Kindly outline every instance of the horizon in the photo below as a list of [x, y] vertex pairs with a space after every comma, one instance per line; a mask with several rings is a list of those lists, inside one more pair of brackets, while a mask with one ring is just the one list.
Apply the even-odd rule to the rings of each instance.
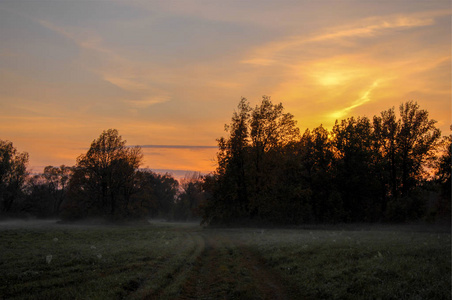
[[353, 117], [371, 117], [394, 106], [397, 116], [399, 104], [412, 100], [429, 112], [429, 118], [437, 121], [443, 135], [450, 135], [451, 115], [451, 15], [451, 1], [429, 1], [365, 2], [353, 0], [326, 1], [306, 1], [250, 1], [244, 2], [196, 1], [188, 3], [177, 1], [118, 1], [106, 2], [0, 1], [0, 36], [4, 42], [0, 47], [0, 139], [12, 141], [17, 151], [30, 153], [30, 170], [50, 165], [74, 165], [77, 158], [104, 129], [116, 128], [128, 145], [143, 145], [144, 161], [142, 167], [154, 170], [182, 171], [208, 173], [215, 170], [216, 139], [225, 135], [224, 124], [228, 124], [241, 97], [246, 97], [254, 108], [263, 95], [271, 96], [273, 103], [282, 103], [286, 111], [294, 115], [301, 132], [322, 125], [330, 131], [335, 121]]

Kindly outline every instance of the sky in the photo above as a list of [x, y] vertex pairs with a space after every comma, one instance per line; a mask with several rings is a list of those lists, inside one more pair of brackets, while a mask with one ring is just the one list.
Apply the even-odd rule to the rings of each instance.
[[286, 112], [293, 113], [302, 132], [320, 125], [330, 129], [335, 121], [354, 116], [372, 116], [413, 99], [434, 119], [444, 135], [450, 134], [451, 114], [451, 1], [389, 0], [233, 1], [106, 1], [68, 0], [2, 1], [0, 8], [0, 139], [12, 141], [17, 150], [30, 154], [29, 168], [37, 173], [48, 165], [74, 165], [78, 156], [86, 152], [91, 142], [105, 130], [115, 127], [129, 145], [142, 145], [145, 167], [181, 176], [186, 171], [210, 172], [215, 170], [216, 139], [227, 134], [223, 131], [242, 97], [246, 97], [253, 106], [258, 104], [264, 95], [269, 95], [274, 103], [282, 102]]

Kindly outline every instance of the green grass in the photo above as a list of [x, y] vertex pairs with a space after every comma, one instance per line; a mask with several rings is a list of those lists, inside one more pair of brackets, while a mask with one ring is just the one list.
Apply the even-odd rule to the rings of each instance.
[[[449, 232], [416, 232], [396, 227], [387, 227], [383, 230], [358, 231], [348, 230], [280, 229], [202, 229], [196, 225], [96, 226], [49, 225], [42, 227], [4, 227], [0, 225], [0, 299], [119, 299], [126, 298], [139, 299], [152, 295], [169, 299], [180, 297], [187, 280], [196, 281], [191, 272], [203, 253], [203, 236], [214, 236], [220, 239], [222, 248], [218, 251], [225, 260], [218, 262], [218, 274], [224, 275], [225, 280], [217, 284], [232, 285], [233, 277], [242, 276], [240, 286], [243, 295], [247, 295], [245, 286], [253, 284], [249, 269], [238, 269], [234, 262], [243, 253], [254, 253], [265, 268], [278, 274], [287, 284], [287, 288], [297, 292], [292, 297], [305, 299], [451, 299], [451, 241]], [[51, 262], [46, 261], [47, 255], [52, 255]], [[230, 269], [235, 275], [229, 277]]]
[[[451, 299], [451, 246], [450, 233], [433, 233], [411, 232], [394, 227], [394, 230], [376, 231], [346, 231], [268, 230], [263, 233], [248, 234], [247, 243], [263, 256], [268, 266], [281, 273], [287, 281], [296, 286], [300, 298], [307, 299]], [[242, 240], [244, 235], [240, 233]]]
[[[170, 230], [166, 228], [150, 226], [118, 227], [98, 227], [90, 226], [84, 227], [56, 226], [54, 227], [34, 229], [28, 228], [20, 229], [0, 230], [0, 298], [83, 299], [111, 299], [120, 298], [133, 293], [138, 293], [138, 289], [145, 287], [149, 290], [156, 289], [163, 285], [171, 274], [184, 263], [184, 259], [192, 252], [195, 244], [187, 233]], [[48, 263], [45, 258], [52, 254], [52, 260]]]

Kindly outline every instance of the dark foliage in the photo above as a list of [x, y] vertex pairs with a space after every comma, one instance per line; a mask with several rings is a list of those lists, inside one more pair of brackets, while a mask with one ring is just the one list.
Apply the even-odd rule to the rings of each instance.
[[103, 132], [98, 139], [94, 140], [86, 154], [79, 156], [72, 176], [70, 182], [69, 192], [70, 200], [65, 210], [74, 209], [90, 216], [107, 216], [112, 219], [116, 219], [127, 218], [130, 213], [129, 206], [131, 197], [136, 191], [136, 183], [137, 171], [142, 159], [141, 149], [138, 147], [126, 147], [126, 143], [119, 134], [117, 130], [110, 129]]
[[43, 218], [48, 217], [54, 217], [58, 216], [61, 210], [62, 204], [66, 201], [69, 183], [74, 168], [63, 165], [59, 167], [46, 166], [43, 174], [33, 175], [27, 179], [25, 191], [26, 196], [21, 211]]
[[3, 213], [9, 213], [12, 209], [15, 201], [23, 196], [23, 188], [27, 175], [26, 164], [27, 166], [29, 155], [25, 152], [21, 153], [13, 146], [12, 142], [0, 140], [0, 208]]
[[[392, 108], [371, 119], [365, 117], [351, 118], [337, 122], [330, 132], [321, 126], [300, 136], [295, 120], [291, 114], [285, 113], [282, 104], [273, 104], [269, 97], [263, 97], [261, 104], [252, 109], [245, 98], [241, 100], [230, 124], [225, 127], [229, 137], [219, 139], [218, 166], [216, 173], [205, 182], [210, 195], [203, 207], [203, 222], [212, 225], [239, 222], [282, 224], [297, 224], [311, 222], [352, 222], [403, 221], [418, 219], [426, 213], [423, 185], [428, 177], [426, 167], [430, 165], [440, 136], [434, 120], [429, 120], [427, 111], [421, 110], [416, 102], [407, 102], [400, 106], [400, 116], [398, 120]], [[439, 169], [446, 175], [437, 175], [445, 182], [450, 181], [450, 158], [449, 164]]]
[[180, 187], [181, 191], [178, 196], [175, 203], [173, 216], [175, 220], [180, 221], [187, 221], [200, 220], [201, 215], [200, 208], [205, 201], [205, 192], [203, 187], [204, 181], [204, 177], [198, 172], [193, 173], [188, 173], [181, 181]]
[[157, 174], [149, 170], [140, 170], [137, 175], [137, 193], [132, 196], [132, 200], [134, 204], [135, 215], [141, 214], [140, 215], [148, 217], [154, 217], [170, 219], [173, 210], [174, 202], [176, 198], [178, 190], [178, 182], [169, 174]]
[[[435, 159], [434, 166], [436, 170], [435, 176], [440, 190], [440, 196], [439, 200], [436, 204], [435, 210], [435, 214], [437, 214], [441, 217], [445, 217], [450, 219], [451, 215], [451, 188], [452, 184], [451, 180], [452, 158], [452, 135], [443, 137], [439, 151], [439, 156], [436, 161]], [[451, 128], [452, 131], [452, 125]]]
[[178, 182], [169, 174], [161, 175], [148, 170], [138, 170], [142, 158], [141, 149], [137, 147], [128, 147], [117, 131], [111, 129], [103, 132], [97, 140], [93, 141], [88, 152], [77, 159], [77, 164], [73, 169], [67, 194], [68, 198], [63, 207], [61, 217], [67, 220], [74, 220], [89, 217], [104, 217], [111, 221], [152, 217], [171, 218], [174, 204], [178, 190]]

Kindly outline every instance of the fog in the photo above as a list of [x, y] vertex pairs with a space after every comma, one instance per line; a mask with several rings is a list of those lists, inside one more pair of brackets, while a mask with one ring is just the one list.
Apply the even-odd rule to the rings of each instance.
[[[229, 228], [234, 231], [239, 230], [243, 232], [253, 231], [260, 232], [264, 232], [269, 230], [284, 229], [289, 229], [303, 231], [309, 230], [310, 231], [384, 231], [415, 232], [434, 232], [451, 233], [451, 226], [450, 222], [437, 222], [433, 224], [424, 222], [410, 222], [412, 223], [389, 224], [376, 223], [346, 224], [327, 224], [291, 226], [246, 226], [244, 227], [237, 224], [237, 226], [231, 225], [222, 230]], [[60, 227], [95, 227], [99, 226], [102, 227], [117, 226], [122, 224], [114, 223], [109, 223], [102, 219], [91, 218], [86, 220], [74, 222], [63, 222], [59, 219], [8, 219], [0, 221], [0, 230], [24, 228], [42, 229]], [[155, 227], [190, 227], [192, 228], [197, 227], [210, 230], [219, 229], [215, 227], [212, 228], [201, 226], [199, 222], [175, 222], [162, 219], [151, 219], [140, 222], [126, 222], [121, 225], [151, 225]]]
[[9, 219], [1, 221], [0, 222], [0, 230], [10, 229], [23, 228], [43, 228], [50, 227], [55, 225], [60, 221], [57, 219]]

